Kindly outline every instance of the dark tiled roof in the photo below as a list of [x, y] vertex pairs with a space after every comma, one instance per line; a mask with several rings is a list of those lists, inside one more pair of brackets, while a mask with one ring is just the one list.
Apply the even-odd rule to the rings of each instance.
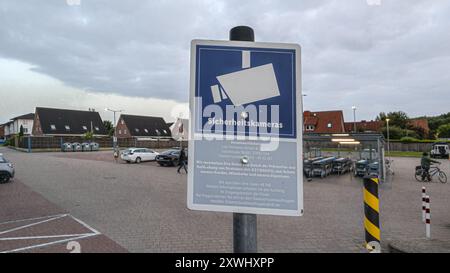
[[10, 119], [13, 120], [24, 119], [33, 120], [35, 115], [34, 113], [31, 113], [23, 115]]
[[129, 131], [132, 136], [141, 137], [171, 137], [171, 132], [169, 127], [166, 123], [163, 118], [159, 117], [146, 116], [126, 115], [120, 115], [119, 122], [123, 119]]
[[[36, 110], [36, 114], [38, 115], [43, 134], [62, 135], [80, 135], [84, 134], [88, 131], [91, 131], [91, 125], [92, 123], [92, 128], [95, 135], [108, 135], [107, 131], [104, 126], [101, 118], [98, 112], [84, 111], [60, 109], [46, 108], [37, 107]], [[54, 125], [56, 129], [52, 130], [52, 125]], [[67, 125], [69, 129], [65, 129]], [[83, 126], [88, 129], [83, 129]]]

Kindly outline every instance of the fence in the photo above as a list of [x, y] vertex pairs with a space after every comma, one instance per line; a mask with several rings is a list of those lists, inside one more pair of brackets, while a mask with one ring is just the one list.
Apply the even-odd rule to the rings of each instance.
[[[34, 150], [58, 150], [61, 148], [62, 144], [67, 142], [72, 143], [76, 142], [80, 143], [87, 142], [95, 142], [99, 144], [100, 148], [113, 148], [113, 137], [96, 137], [89, 141], [80, 136], [65, 136], [51, 137], [29, 136], [25, 136], [23, 137], [17, 137], [11, 142], [12, 146], [26, 150], [30, 152]], [[122, 148], [134, 147], [139, 148], [152, 148], [154, 149], [163, 148], [179, 147], [181, 142], [169, 139], [141, 140], [134, 138], [118, 138], [118, 146]], [[183, 140], [182, 146], [187, 148], [187, 142]]]

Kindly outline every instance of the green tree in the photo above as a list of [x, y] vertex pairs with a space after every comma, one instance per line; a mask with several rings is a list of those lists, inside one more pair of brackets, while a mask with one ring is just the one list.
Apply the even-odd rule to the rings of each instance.
[[24, 130], [23, 125], [21, 125], [19, 131], [19, 137], [22, 137], [24, 134]]
[[114, 130], [115, 130], [114, 126], [111, 121], [107, 120], [104, 120], [103, 122], [104, 126], [106, 129], [109, 135], [109, 136], [113, 136], [114, 134]]
[[450, 138], [450, 122], [449, 124], [445, 124], [438, 127], [437, 132], [439, 138]]
[[88, 141], [92, 140], [94, 137], [94, 133], [92, 132], [86, 132], [84, 135], [84, 139]]

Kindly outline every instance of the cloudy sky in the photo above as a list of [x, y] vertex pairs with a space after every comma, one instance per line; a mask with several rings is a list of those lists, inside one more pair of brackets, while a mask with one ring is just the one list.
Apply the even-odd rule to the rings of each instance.
[[143, 1], [101, 0], [0, 0], [0, 123], [7, 121], [10, 117], [34, 111], [35, 106], [57, 107], [79, 109], [95, 108], [107, 119], [112, 119], [112, 115], [103, 111], [105, 107], [120, 109], [131, 114], [160, 115], [171, 121], [188, 107], [190, 41], [195, 38], [226, 40], [230, 28], [237, 25], [248, 25], [254, 28], [257, 41], [299, 43], [302, 47], [303, 88], [305, 108], [313, 111], [343, 109], [346, 119], [352, 120], [352, 105], [357, 105], [357, 119], [372, 119], [381, 111], [404, 110], [411, 116], [440, 114], [449, 111], [450, 93], [450, 1], [388, 0], [281, 0], [240, 1], [236, 0]]

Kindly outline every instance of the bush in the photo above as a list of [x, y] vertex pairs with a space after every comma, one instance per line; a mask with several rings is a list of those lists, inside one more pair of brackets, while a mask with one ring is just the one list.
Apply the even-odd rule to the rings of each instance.
[[407, 143], [420, 142], [420, 140], [412, 137], [403, 137], [399, 140], [402, 142]]

